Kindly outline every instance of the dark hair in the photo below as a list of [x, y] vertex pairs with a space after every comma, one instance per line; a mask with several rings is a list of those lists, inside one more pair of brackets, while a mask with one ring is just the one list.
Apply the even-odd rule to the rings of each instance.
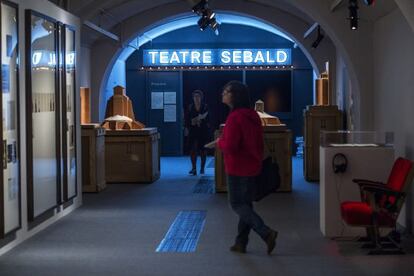
[[223, 90], [226, 90], [231, 94], [233, 110], [240, 108], [251, 108], [250, 99], [250, 93], [248, 88], [247, 85], [246, 85], [239, 81], [229, 81], [223, 88]]
[[194, 98], [194, 96], [198, 94], [199, 96], [200, 94], [202, 101], [204, 98], [204, 96], [202, 91], [200, 90], [194, 90], [192, 93], [192, 98]]

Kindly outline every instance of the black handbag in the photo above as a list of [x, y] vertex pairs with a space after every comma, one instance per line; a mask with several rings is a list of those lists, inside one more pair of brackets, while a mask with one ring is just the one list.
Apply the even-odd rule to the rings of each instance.
[[253, 189], [253, 195], [252, 199], [255, 201], [259, 201], [268, 195], [276, 191], [280, 186], [281, 179], [280, 178], [278, 162], [270, 156], [262, 160], [262, 170], [259, 175], [255, 177], [255, 181]]

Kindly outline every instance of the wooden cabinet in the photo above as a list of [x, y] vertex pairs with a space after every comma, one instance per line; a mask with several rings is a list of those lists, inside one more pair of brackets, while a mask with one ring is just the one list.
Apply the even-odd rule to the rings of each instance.
[[156, 128], [146, 128], [139, 130], [107, 130], [105, 136], [105, 167], [106, 181], [109, 183], [151, 183], [159, 179], [160, 175], [159, 137], [159, 134]]
[[105, 176], [105, 130], [101, 128], [99, 124], [87, 124], [81, 126], [82, 158], [82, 188], [83, 192], [98, 192], [102, 190], [106, 187]]
[[[280, 171], [281, 181], [279, 192], [292, 192], [292, 132], [283, 126], [263, 126], [264, 134], [264, 141], [266, 146], [269, 150], [272, 157], [276, 159], [278, 163]], [[216, 192], [227, 192], [226, 175], [224, 168], [224, 164], [223, 155], [220, 150], [216, 149], [215, 154], [215, 176]], [[218, 137], [221, 133], [221, 129], [220, 131], [216, 131], [215, 136]]]
[[341, 111], [339, 110], [337, 106], [308, 106], [304, 111], [304, 176], [307, 181], [319, 181], [319, 159], [320, 161], [319, 152], [321, 131], [335, 131], [341, 129], [342, 121]]

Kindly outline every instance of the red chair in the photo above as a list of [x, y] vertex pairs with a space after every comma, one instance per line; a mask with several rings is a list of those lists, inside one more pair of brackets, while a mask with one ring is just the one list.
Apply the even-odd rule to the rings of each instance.
[[[359, 227], [365, 227], [367, 231], [367, 235], [369, 239], [373, 244], [374, 249], [369, 252], [369, 254], [403, 254], [402, 248], [399, 245], [390, 235], [384, 239], [380, 236], [380, 228], [390, 228], [395, 230], [397, 218], [404, 203], [409, 188], [414, 176], [414, 165], [412, 161], [402, 158], [398, 158], [395, 162], [386, 184], [369, 180], [357, 179], [352, 180], [359, 185], [361, 196], [361, 202], [345, 202], [341, 203], [341, 216], [347, 225]], [[388, 248], [386, 242], [390, 242], [394, 246], [392, 249]]]

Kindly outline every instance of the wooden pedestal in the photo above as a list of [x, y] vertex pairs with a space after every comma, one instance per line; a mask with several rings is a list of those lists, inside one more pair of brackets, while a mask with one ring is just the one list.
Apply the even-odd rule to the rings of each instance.
[[98, 192], [102, 190], [106, 187], [105, 176], [105, 135], [104, 137], [105, 131], [99, 124], [87, 124], [81, 126], [82, 146], [82, 188], [83, 192]]
[[[269, 150], [272, 157], [276, 159], [279, 165], [281, 180], [281, 185], [278, 192], [292, 192], [292, 132], [283, 126], [263, 126], [264, 134], [264, 141]], [[224, 168], [223, 154], [220, 150], [216, 149], [215, 154], [215, 176], [216, 192], [227, 192], [226, 175]], [[215, 132], [216, 139], [220, 135], [222, 130]]]
[[105, 156], [106, 160], [105, 164], [106, 180], [109, 183], [151, 183], [159, 179], [160, 175], [159, 136], [159, 134], [156, 128], [145, 128], [141, 130], [107, 130], [105, 136]]
[[320, 159], [319, 157], [320, 137], [321, 131], [333, 131], [340, 130], [342, 125], [341, 118], [341, 113], [337, 106], [307, 106], [306, 110], [304, 110], [304, 174], [306, 181], [319, 181], [319, 163]]
[[90, 117], [90, 90], [89, 88], [81, 87], [80, 90], [80, 94], [81, 102], [80, 100], [81, 108], [80, 106], [81, 112], [81, 124], [89, 124], [91, 120]]

